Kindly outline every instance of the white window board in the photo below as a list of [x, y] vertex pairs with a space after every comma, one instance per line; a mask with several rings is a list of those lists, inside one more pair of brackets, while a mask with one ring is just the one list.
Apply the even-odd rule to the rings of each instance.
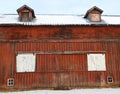
[[105, 54], [87, 54], [87, 59], [88, 67], [88, 71], [106, 71], [105, 57]]
[[34, 72], [35, 70], [35, 55], [31, 53], [26, 53], [28, 54], [18, 54], [16, 57], [16, 68], [17, 72]]

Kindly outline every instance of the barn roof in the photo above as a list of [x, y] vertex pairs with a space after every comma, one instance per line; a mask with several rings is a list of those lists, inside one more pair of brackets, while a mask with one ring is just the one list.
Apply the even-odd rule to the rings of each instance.
[[16, 14], [2, 14], [4, 15], [0, 15], [0, 25], [10, 25], [8, 24], [13, 25], [93, 25], [91, 24], [100, 25], [120, 25], [120, 16], [113, 15], [109, 16], [111, 15], [103, 15], [101, 16], [102, 20], [101, 22], [91, 22], [87, 19], [84, 18], [84, 15], [60, 15], [62, 14], [56, 15], [41, 15], [37, 14], [35, 19], [33, 21], [29, 22], [20, 22], [18, 18], [18, 15]]

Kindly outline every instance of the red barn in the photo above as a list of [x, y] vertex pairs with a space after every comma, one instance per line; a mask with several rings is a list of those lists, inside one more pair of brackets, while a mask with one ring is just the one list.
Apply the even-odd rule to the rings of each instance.
[[120, 86], [120, 16], [109, 16], [101, 15], [103, 11], [96, 6], [88, 10], [85, 15], [35, 15], [34, 10], [29, 7], [25, 5], [17, 9], [18, 15], [0, 15], [0, 88], [9, 89], [9, 88], [18, 89], [41, 88], [64, 88], [87, 87], [101, 87]]

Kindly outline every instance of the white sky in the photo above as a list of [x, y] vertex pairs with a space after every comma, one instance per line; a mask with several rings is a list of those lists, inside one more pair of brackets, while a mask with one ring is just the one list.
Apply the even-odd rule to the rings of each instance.
[[25, 4], [29, 6], [34, 9], [35, 13], [38, 14], [85, 14], [87, 10], [91, 8], [93, 6], [97, 6], [103, 10], [104, 10], [103, 15], [120, 15], [120, 0], [0, 0], [0, 14], [7, 14], [12, 13], [10, 14], [14, 14], [18, 13], [15, 11], [20, 7]]

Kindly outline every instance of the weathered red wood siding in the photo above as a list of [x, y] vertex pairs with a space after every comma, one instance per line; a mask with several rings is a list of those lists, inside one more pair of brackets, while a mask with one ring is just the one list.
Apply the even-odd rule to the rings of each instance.
[[86, 55], [82, 54], [74, 54], [76, 55], [70, 54], [71, 55], [67, 54], [52, 54], [48, 55], [50, 54], [45, 55], [47, 54], [43, 55], [43, 54], [41, 55], [37, 54], [36, 60], [37, 58], [36, 67], [36, 72], [59, 72], [68, 71], [66, 72], [73, 71], [85, 71], [87, 70]]
[[58, 40], [63, 40], [67, 39], [68, 40], [72, 39], [70, 40], [76, 39], [83, 40], [87, 39], [88, 40], [93, 40], [100, 39], [98, 40], [109, 39], [120, 39], [120, 26], [109, 26], [105, 25], [101, 26], [88, 26], [84, 25], [78, 26], [21, 26], [17, 25], [19, 26], [4, 26], [0, 27], [0, 39], [3, 40], [21, 40], [19, 41], [25, 40], [29, 41], [34, 40], [41, 40], [45, 39], [46, 41], [51, 39]]
[[10, 76], [11, 78], [14, 77], [15, 69], [15, 59], [14, 61], [15, 58], [14, 43], [2, 42], [0, 42], [0, 87], [6, 87], [7, 85], [7, 80]]
[[[7, 85], [7, 79], [10, 78], [14, 78], [16, 84], [12, 87], [15, 88], [41, 88], [62, 87], [72, 87], [95, 86], [109, 86], [114, 85], [119, 86], [120, 84], [120, 58], [119, 60], [120, 54], [120, 26], [1, 26], [0, 29], [0, 87], [3, 88], [8, 88]], [[36, 55], [36, 68], [35, 72], [23, 73], [17, 73], [16, 70], [16, 55], [19, 53], [35, 53]], [[97, 71], [91, 72], [87, 70], [87, 53], [105, 53], [106, 60], [106, 64], [107, 68], [106, 71]], [[107, 81], [107, 76], [112, 76], [114, 80], [112, 84], [108, 84]]]

